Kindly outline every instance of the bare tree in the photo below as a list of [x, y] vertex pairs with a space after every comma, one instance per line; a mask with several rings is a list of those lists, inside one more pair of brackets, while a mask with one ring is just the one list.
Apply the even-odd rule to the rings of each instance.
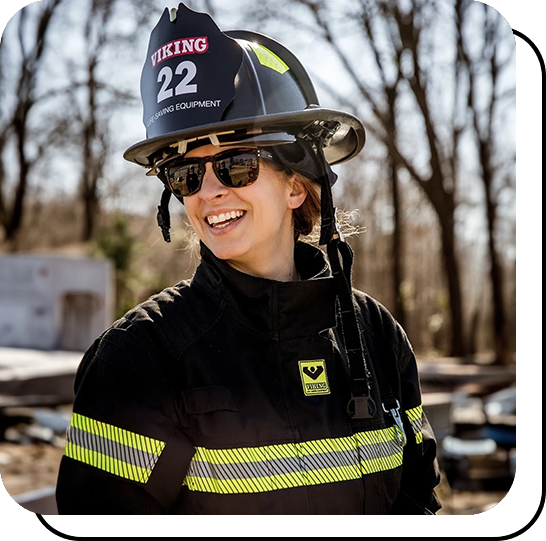
[[436, 212], [440, 226], [444, 269], [446, 274], [450, 298], [451, 334], [451, 342], [450, 355], [459, 356], [466, 354], [467, 348], [463, 325], [463, 303], [458, 259], [456, 249], [455, 226], [455, 211], [456, 207], [455, 192], [456, 179], [450, 166], [453, 162], [450, 158], [457, 149], [452, 146], [446, 148], [438, 132], [438, 123], [434, 115], [432, 101], [431, 76], [424, 58], [430, 51], [423, 43], [429, 16], [425, 3], [421, 1], [414, 1], [408, 11], [403, 11], [395, 0], [381, 3], [383, 15], [393, 21], [399, 40], [400, 54], [407, 51], [411, 60], [411, 74], [405, 77], [423, 121], [426, 135], [425, 139], [430, 157], [428, 173], [421, 173], [414, 165], [410, 156], [400, 149], [396, 141], [390, 142], [390, 150], [424, 191]]
[[[495, 134], [495, 121], [504, 103], [515, 98], [514, 89], [511, 84], [506, 88], [501, 88], [499, 82], [504, 72], [511, 64], [514, 48], [510, 48], [508, 53], [502, 50], [502, 37], [506, 35], [506, 25], [499, 13], [482, 4], [465, 0], [456, 0], [457, 42], [461, 63], [468, 78], [466, 97], [471, 127], [478, 151], [479, 175], [483, 184], [485, 199], [490, 267], [490, 277], [493, 305], [493, 328], [496, 364], [505, 364], [509, 362], [509, 343], [506, 328], [506, 312], [504, 288], [503, 269], [497, 244], [497, 224], [500, 190], [513, 188], [505, 182], [511, 177], [502, 174], [502, 163], [499, 159]], [[469, 33], [473, 13], [478, 14], [481, 10], [483, 18], [479, 26], [483, 29], [481, 39], [477, 39], [476, 32]], [[472, 51], [477, 41], [479, 45], [476, 51]], [[514, 161], [515, 156], [508, 156], [510, 161]]]
[[85, 88], [87, 96], [80, 115], [81, 125], [81, 169], [80, 194], [84, 210], [82, 241], [88, 241], [92, 238], [99, 208], [98, 189], [98, 183], [103, 174], [108, 145], [107, 124], [100, 123], [98, 105], [97, 101], [100, 83], [97, 78], [97, 69], [100, 55], [108, 39], [108, 24], [112, 16], [114, 2], [102, 0], [91, 0], [89, 14], [84, 28], [85, 48], [85, 69], [87, 77]]
[[[395, 74], [389, 77], [389, 65], [392, 60], [386, 60], [381, 53], [380, 37], [374, 29], [374, 16], [369, 2], [361, 2], [360, 20], [362, 29], [373, 52], [372, 57], [381, 80], [379, 95], [366, 90], [369, 99], [373, 99], [375, 113], [380, 118], [383, 130], [382, 139], [395, 141], [398, 139], [396, 119], [397, 102], [399, 94], [399, 84], [403, 77], [400, 69]], [[392, 257], [392, 288], [394, 303], [393, 313], [402, 326], [406, 327], [406, 311], [403, 300], [402, 288], [403, 278], [403, 233], [398, 170], [401, 164], [394, 153], [389, 153], [387, 157], [387, 166], [390, 182], [393, 212]], [[402, 52], [400, 48], [394, 48], [393, 52], [395, 64], [400, 65]]]
[[[130, 58], [134, 43], [147, 37], [133, 30], [145, 21], [147, 29], [157, 14], [154, 0], [81, 0], [77, 3], [67, 1], [64, 10], [57, 9], [65, 0], [45, 0], [21, 10], [17, 20], [17, 41], [10, 36], [9, 48], [2, 42], [0, 74], [4, 96], [0, 114], [0, 151], [2, 158], [0, 169], [0, 217], [5, 239], [13, 249], [17, 249], [16, 236], [24, 223], [23, 214], [29, 186], [38, 170], [34, 165], [48, 153], [52, 163], [59, 159], [64, 165], [71, 161], [70, 170], [80, 172], [79, 178], [65, 178], [62, 182], [69, 189], [77, 182], [82, 224], [81, 240], [87, 241], [92, 238], [100, 208], [100, 183], [106, 180], [109, 160], [113, 152], [120, 152], [110, 131], [117, 115], [125, 106], [138, 104], [137, 87], [125, 91], [118, 78], [124, 67], [117, 64], [118, 71], [113, 76], [105, 74], [104, 66], [113, 66], [108, 61], [111, 56]], [[42, 74], [53, 67], [55, 72], [54, 84], [43, 85]], [[54, 12], [57, 26], [62, 33], [50, 34]], [[62, 44], [74, 44], [74, 47], [58, 47], [60, 34], [64, 38]], [[77, 48], [83, 43], [83, 55]], [[119, 18], [124, 18], [123, 25], [119, 25]]]
[[[124, 90], [119, 86], [116, 73], [111, 79], [100, 73], [100, 66], [113, 56], [119, 57], [120, 52], [131, 49], [140, 38], [144, 42], [149, 35], [137, 32], [141, 25], [147, 29], [157, 18], [157, 2], [152, 0], [88, 0], [89, 10], [84, 29], [85, 51], [84, 63], [85, 83], [85, 98], [75, 110], [80, 123], [78, 139], [81, 150], [80, 196], [84, 211], [82, 241], [88, 241], [93, 238], [100, 209], [99, 190], [99, 183], [106, 180], [107, 164], [114, 151], [112, 131], [113, 119], [120, 110], [138, 103], [137, 88]], [[132, 21], [134, 32], [119, 30], [120, 17]]]
[[[336, 27], [332, 5], [324, 0], [294, 0], [294, 4], [304, 5], [315, 22], [315, 36], [319, 36], [329, 45], [371, 112], [367, 125], [368, 130], [378, 137], [388, 150], [395, 225], [393, 239], [393, 279], [399, 318], [401, 313], [400, 285], [402, 280], [401, 253], [400, 203], [398, 197], [397, 169], [403, 167], [424, 192], [435, 210], [439, 221], [444, 268], [450, 296], [451, 336], [450, 354], [457, 356], [466, 353], [463, 324], [462, 296], [455, 240], [455, 179], [450, 168], [450, 158], [453, 148], [445, 145], [439, 134], [439, 122], [434, 115], [434, 100], [430, 70], [431, 63], [426, 61], [431, 48], [426, 43], [428, 26], [436, 15], [434, 2], [415, 1], [402, 5], [396, 0], [361, 0], [351, 5], [345, 19], [351, 21], [358, 21], [361, 35], [372, 52], [365, 66], [354, 59], [363, 57], [345, 49], [341, 46], [342, 37]], [[398, 132], [399, 120], [397, 101], [401, 91], [415, 103], [413, 114], [418, 117], [424, 128], [423, 134], [419, 141], [429, 153], [429, 167], [425, 170], [416, 165], [415, 145], [410, 148], [402, 143]], [[378, 76], [379, 84], [370, 83], [370, 57], [374, 63], [373, 74]]]
[[71, 81], [70, 86], [75, 89], [80, 89], [78, 93], [71, 96], [71, 114], [76, 122], [73, 141], [77, 148], [78, 160], [80, 168], [79, 197], [83, 211], [83, 223], [81, 240], [87, 242], [93, 238], [101, 208], [99, 193], [100, 183], [105, 180], [108, 161], [115, 150], [111, 132], [113, 115], [123, 108], [137, 103], [136, 90], [124, 91], [119, 85], [116, 75], [110, 80], [101, 70], [101, 66], [109, 56], [119, 56], [119, 51], [125, 48], [130, 49], [137, 36], [133, 33], [124, 33], [118, 30], [119, 17], [132, 19], [136, 28], [155, 14], [151, 8], [153, 0], [134, 0], [130, 6], [121, 0], [87, 0], [87, 11], [83, 26], [84, 54], [71, 72], [82, 73]]
[[[12, 155], [18, 164], [10, 170], [18, 169], [14, 192], [11, 202], [6, 194], [7, 172], [4, 164], [0, 168], [0, 218], [5, 238], [14, 250], [17, 233], [21, 227], [24, 212], [30, 172], [42, 156], [45, 149], [45, 144], [35, 144], [33, 153], [29, 152], [29, 119], [37, 104], [47, 96], [38, 94], [37, 83], [42, 60], [46, 51], [48, 35], [53, 17], [63, 0], [45, 0], [37, 5], [24, 7], [19, 13], [17, 23], [19, 53], [11, 58], [19, 56], [18, 75], [10, 73], [10, 77], [17, 81], [11, 111], [2, 110], [0, 145], [0, 154], [3, 163], [10, 144], [14, 147]], [[2, 69], [4, 70], [6, 52], [4, 43], [2, 43]], [[4, 83], [7, 76], [5, 71], [1, 73]]]

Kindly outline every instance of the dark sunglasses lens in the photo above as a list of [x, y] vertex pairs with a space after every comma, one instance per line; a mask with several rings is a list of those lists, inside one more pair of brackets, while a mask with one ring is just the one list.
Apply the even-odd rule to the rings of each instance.
[[256, 152], [246, 151], [239, 152], [234, 151], [222, 155], [220, 159], [216, 160], [215, 166], [217, 175], [223, 184], [230, 187], [243, 187], [252, 183], [257, 179], [258, 173], [258, 160]]
[[196, 193], [200, 189], [202, 176], [198, 162], [176, 162], [168, 166], [166, 172], [170, 187], [174, 194], [183, 197]]

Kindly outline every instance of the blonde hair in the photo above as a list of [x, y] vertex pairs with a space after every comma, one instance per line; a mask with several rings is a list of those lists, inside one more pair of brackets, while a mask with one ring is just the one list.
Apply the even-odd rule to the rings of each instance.
[[[293, 222], [294, 240], [306, 242], [319, 247], [321, 220], [321, 187], [317, 182], [312, 180], [300, 173], [291, 170], [274, 163], [269, 162], [268, 166], [274, 170], [282, 174], [285, 181], [294, 180], [302, 184], [307, 191], [307, 195], [303, 203], [293, 211]], [[352, 224], [358, 212], [356, 210], [348, 211], [338, 209], [337, 214], [337, 218], [342, 234], [346, 237], [358, 234], [363, 231], [363, 228]]]

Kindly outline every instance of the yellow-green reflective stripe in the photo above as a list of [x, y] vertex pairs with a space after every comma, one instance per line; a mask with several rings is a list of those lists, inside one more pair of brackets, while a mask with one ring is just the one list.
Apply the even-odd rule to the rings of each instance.
[[375, 473], [381, 471], [385, 471], [396, 468], [402, 465], [403, 453], [399, 452], [389, 457], [379, 458], [367, 460], [361, 462], [362, 472], [364, 474], [368, 474]]
[[420, 420], [422, 417], [423, 410], [422, 409], [422, 405], [417, 406], [417, 407], [410, 409], [405, 412], [409, 420], [412, 421]]
[[394, 427], [365, 432], [346, 437], [258, 447], [229, 449], [209, 449], [197, 447], [183, 484], [188, 486], [189, 490], [222, 494], [256, 493], [296, 487], [307, 486], [357, 479], [364, 475], [397, 468], [402, 465], [402, 449], [396, 438]]
[[150, 438], [101, 422], [95, 420], [76, 413], [74, 413], [71, 420], [71, 425], [86, 432], [108, 438], [108, 439], [136, 449], [144, 451], [149, 453], [160, 454], [166, 444], [161, 441]]
[[187, 476], [184, 483], [192, 491], [208, 492], [220, 494], [233, 494], [266, 492], [283, 489], [323, 484], [334, 482], [357, 479], [362, 476], [357, 466], [344, 466], [323, 471], [303, 472], [289, 472], [267, 477], [244, 479], [214, 479], [201, 477]]
[[147, 482], [165, 446], [164, 442], [138, 434], [74, 413], [67, 433], [66, 456], [118, 476], [144, 483]]
[[[197, 447], [193, 461], [204, 461], [215, 464], [236, 463], [245, 463], [266, 460], [275, 456], [287, 458], [316, 454], [316, 451], [321, 449], [330, 451], [341, 450], [345, 451], [353, 450], [359, 445], [369, 445], [396, 440], [396, 435], [393, 427], [358, 433], [352, 436], [332, 439], [314, 440], [306, 442], [244, 448], [224, 449], [209, 449]], [[358, 444], [354, 445], [356, 440]]]
[[422, 404], [416, 407], [409, 410], [406, 410], [406, 414], [414, 432], [417, 444], [422, 443], [423, 439], [422, 432], [422, 417], [423, 413]]
[[143, 483], [147, 482], [152, 472], [152, 469], [147, 469], [125, 462], [95, 451], [79, 446], [67, 441], [65, 449], [65, 455], [71, 458], [92, 466], [112, 474], [128, 479]]

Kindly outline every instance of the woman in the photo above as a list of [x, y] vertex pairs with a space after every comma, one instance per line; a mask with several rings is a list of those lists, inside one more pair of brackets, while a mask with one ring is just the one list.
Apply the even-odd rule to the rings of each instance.
[[[330, 189], [337, 177], [329, 166], [358, 154], [364, 143], [364, 129], [352, 115], [320, 108], [307, 75], [295, 57], [281, 45], [259, 34], [240, 32], [221, 33], [207, 15], [195, 13], [182, 5], [169, 16], [167, 10], [152, 34], [142, 84], [147, 140], [130, 147], [124, 157], [149, 168], [166, 185], [157, 219], [169, 241], [168, 199], [171, 193], [183, 203], [191, 225], [201, 242], [201, 262], [192, 280], [167, 289], [133, 309], [96, 340], [84, 358], [77, 375], [74, 413], [60, 470], [56, 497], [60, 514], [432, 514], [440, 507], [433, 491], [439, 480], [434, 438], [422, 410], [415, 358], [405, 333], [379, 303], [349, 286], [352, 255], [336, 224]], [[160, 97], [172, 72], [183, 76], [194, 71], [204, 76], [196, 80], [195, 101], [173, 92], [171, 113], [161, 113]], [[321, 250], [298, 240], [317, 225], [321, 228], [321, 243], [327, 246], [328, 261]], [[214, 72], [214, 93], [209, 95], [206, 72]], [[181, 53], [195, 43], [200, 39], [200, 52]], [[220, 172], [229, 163], [230, 178]], [[192, 168], [197, 178], [186, 180]]]

